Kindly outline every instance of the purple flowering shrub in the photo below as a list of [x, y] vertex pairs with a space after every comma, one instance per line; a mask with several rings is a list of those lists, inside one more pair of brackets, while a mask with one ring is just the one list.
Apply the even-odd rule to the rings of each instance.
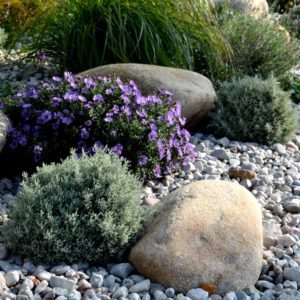
[[36, 163], [56, 161], [68, 156], [71, 148], [81, 151], [82, 147], [88, 154], [93, 154], [95, 145], [101, 148], [106, 146], [119, 156], [128, 160], [132, 169], [145, 178], [157, 178], [175, 171], [182, 164], [194, 159], [194, 152], [193, 147], [189, 142], [191, 134], [184, 128], [185, 120], [181, 115], [181, 105], [172, 101], [170, 92], [160, 91], [155, 95], [143, 96], [133, 81], [125, 83], [118, 78], [83, 77], [75, 76], [66, 72], [64, 78], [53, 77], [51, 82], [43, 83], [39, 89], [30, 88], [24, 92], [20, 92], [14, 97], [4, 101], [2, 108], [12, 121], [13, 125], [9, 133], [8, 146], [11, 150], [18, 149], [30, 153]]

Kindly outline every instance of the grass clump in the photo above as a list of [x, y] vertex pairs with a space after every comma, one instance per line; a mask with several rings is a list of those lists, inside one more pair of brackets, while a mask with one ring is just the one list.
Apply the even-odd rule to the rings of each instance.
[[23, 33], [34, 38], [33, 42], [27, 50], [27, 57], [35, 58], [42, 51], [56, 63], [62, 70], [68, 70], [76, 73], [96, 66], [113, 63], [129, 62], [154, 64], [166, 66], [174, 66], [193, 70], [195, 48], [200, 55], [204, 65], [209, 68], [215, 67], [220, 62], [221, 58], [227, 51], [226, 44], [218, 29], [211, 24], [212, 12], [208, 1], [201, 1], [191, 0], [180, 2], [173, 0], [162, 1], [158, 0], [63, 0], [57, 0], [55, 5], [43, 12]]
[[284, 143], [290, 140], [295, 133], [297, 125], [297, 117], [290, 98], [290, 93], [282, 90], [278, 82], [273, 77], [264, 81], [257, 77], [247, 77], [241, 80], [233, 79], [232, 81], [223, 83], [218, 92], [218, 99], [216, 107], [212, 114], [213, 121], [211, 126], [216, 134], [224, 135], [229, 138], [241, 141], [251, 141], [265, 144]]
[[10, 213], [11, 222], [4, 231], [4, 240], [8, 248], [18, 255], [30, 257], [36, 261], [55, 263], [63, 261], [68, 263], [83, 261], [98, 263], [104, 263], [119, 258], [141, 227], [145, 216], [139, 203], [142, 186], [138, 179], [128, 171], [127, 164], [122, 162], [118, 157], [112, 156], [104, 151], [98, 149], [95, 155], [89, 158], [84, 152], [79, 160], [75, 153], [59, 164], [43, 165], [34, 175], [25, 178], [15, 206]]
[[282, 29], [267, 19], [262, 18], [256, 19], [250, 16], [244, 15], [228, 15], [228, 17], [223, 19], [222, 27], [224, 31], [224, 35], [227, 39], [233, 51], [232, 59], [230, 63], [224, 64], [224, 68], [222, 80], [227, 80], [233, 77], [253, 76], [257, 75], [265, 79], [272, 74], [277, 78], [289, 70], [298, 63], [300, 56], [299, 42], [288, 37], [286, 32], [282, 31]]

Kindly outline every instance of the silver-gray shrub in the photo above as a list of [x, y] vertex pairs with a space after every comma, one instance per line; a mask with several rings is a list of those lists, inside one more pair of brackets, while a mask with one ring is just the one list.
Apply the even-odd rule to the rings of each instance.
[[265, 144], [284, 143], [288, 141], [294, 136], [297, 125], [297, 116], [290, 98], [290, 93], [282, 90], [274, 77], [264, 80], [257, 77], [246, 77], [240, 80], [236, 79], [223, 83], [218, 90], [218, 100], [215, 109], [211, 114], [212, 118], [212, 127], [215, 133], [235, 140], [246, 141], [251, 141]]
[[89, 158], [84, 152], [80, 160], [74, 153], [60, 164], [45, 165], [37, 170], [31, 177], [25, 176], [20, 193], [10, 215], [11, 220], [4, 230], [4, 240], [8, 248], [18, 255], [30, 257], [35, 261], [40, 261], [52, 263], [63, 261], [71, 263], [81, 261], [103, 263], [119, 258], [142, 226], [144, 214], [140, 205], [140, 197], [142, 186], [139, 180], [132, 174], [128, 170], [127, 164], [123, 162], [117, 157], [98, 149], [95, 155]]

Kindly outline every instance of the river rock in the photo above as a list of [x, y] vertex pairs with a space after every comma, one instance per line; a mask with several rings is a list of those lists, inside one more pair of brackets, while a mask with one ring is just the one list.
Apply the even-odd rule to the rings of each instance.
[[129, 256], [129, 260], [141, 274], [150, 279], [185, 293], [190, 289], [197, 288], [202, 284], [209, 282], [215, 284], [217, 288], [217, 293], [224, 294], [233, 290], [240, 290], [255, 283], [260, 274], [262, 259], [261, 253], [263, 241], [262, 218], [261, 210], [254, 197], [251, 193], [237, 183], [214, 180], [205, 180], [192, 183], [178, 189], [167, 196], [162, 205], [161, 210], [148, 225], [145, 234], [133, 248]]
[[113, 64], [101, 66], [93, 69], [88, 70], [80, 74], [84, 76], [102, 76], [117, 75], [123, 80], [134, 80], [144, 96], [156, 93], [158, 89], [170, 91], [173, 94], [172, 99], [181, 103], [183, 116], [187, 118], [187, 127], [192, 128], [197, 128], [202, 121], [207, 117], [208, 112], [213, 106], [216, 98], [216, 94], [212, 84], [209, 79], [204, 76], [197, 73], [182, 69], [142, 64], [128, 64]]

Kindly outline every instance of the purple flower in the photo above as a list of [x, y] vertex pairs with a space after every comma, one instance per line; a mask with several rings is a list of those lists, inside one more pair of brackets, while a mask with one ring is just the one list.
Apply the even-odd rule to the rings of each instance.
[[35, 145], [34, 148], [33, 153], [34, 151], [34, 160], [37, 162], [41, 161], [41, 157], [43, 149], [40, 145]]
[[114, 130], [113, 129], [110, 133], [111, 136], [116, 136], [117, 134], [118, 133]]
[[123, 145], [119, 143], [118, 144], [111, 148], [111, 149], [115, 154], [120, 155], [122, 154], [123, 149]]
[[159, 153], [159, 160], [162, 160], [164, 158], [165, 152], [165, 148], [163, 143], [161, 139], [160, 138], [157, 142], [157, 146]]
[[34, 99], [38, 99], [38, 95], [34, 87], [30, 87], [27, 93], [27, 96], [30, 98]]
[[82, 128], [81, 131], [80, 135], [82, 139], [88, 139], [89, 137], [89, 133], [87, 129], [86, 128]]
[[119, 106], [118, 105], [114, 105], [112, 110], [114, 114], [117, 114], [115, 115], [119, 114], [120, 110]]
[[97, 86], [93, 79], [88, 77], [89, 78], [85, 78], [84, 81], [85, 84], [88, 89], [93, 88], [95, 88]]
[[142, 125], [145, 126], [148, 124], [148, 121], [144, 119], [142, 119], [141, 122]]
[[64, 99], [70, 102], [74, 102], [78, 100], [78, 93], [74, 91], [69, 91], [64, 95]]
[[31, 107], [32, 105], [28, 103], [26, 103], [21, 106], [26, 109]]
[[45, 111], [38, 117], [37, 122], [39, 124], [44, 124], [49, 122], [52, 118], [52, 113], [49, 111], [47, 110]]
[[93, 96], [93, 101], [98, 103], [102, 103], [104, 100], [103, 96], [101, 94], [97, 94]]
[[124, 113], [128, 116], [132, 115], [131, 114], [131, 111], [129, 107], [127, 106], [122, 106], [121, 109], [123, 112]]
[[106, 95], [111, 95], [113, 93], [112, 89], [106, 89], [105, 91]]
[[106, 117], [104, 119], [105, 122], [109, 123], [113, 122], [112, 115], [114, 114], [110, 113], [106, 113]]
[[166, 90], [160, 90], [159, 88], [158, 92], [159, 90], [159, 94], [169, 96], [173, 96], [173, 93], [170, 92]]
[[128, 96], [123, 94], [122, 96], [121, 94], [121, 97], [124, 102], [124, 104], [129, 105], [131, 101], [130, 100]]
[[143, 118], [147, 117], [147, 113], [145, 109], [144, 108], [140, 110], [138, 110], [136, 111], [137, 115], [142, 118]]
[[79, 95], [78, 98], [78, 100], [84, 103], [88, 102], [87, 101], [86, 97], [85, 97], [81, 95]]
[[57, 97], [53, 97], [52, 100], [52, 106], [55, 107], [59, 106], [60, 104], [63, 100], [61, 98]]
[[19, 145], [23, 146], [27, 144], [27, 140], [26, 136], [25, 136], [21, 134], [20, 134], [17, 139]]
[[53, 76], [52, 79], [53, 81], [58, 83], [62, 82], [62, 78], [58, 76]]
[[159, 165], [155, 165], [155, 169], [154, 167], [153, 172], [156, 178], [160, 178], [161, 176], [161, 169]]
[[62, 119], [62, 123], [68, 125], [70, 125], [72, 122], [73, 121], [71, 117], [67, 116], [64, 116]]
[[92, 124], [92, 120], [86, 120], [88, 121], [85, 121], [84, 125], [85, 123], [85, 126], [90, 127]]
[[96, 141], [94, 146], [97, 148], [102, 149], [104, 149], [104, 145], [99, 141]]
[[44, 52], [40, 52], [37, 56], [38, 59], [42, 61], [46, 60], [46, 54]]
[[29, 133], [30, 129], [30, 125], [26, 124], [24, 124], [22, 128], [24, 132]]
[[166, 116], [165, 119], [168, 125], [174, 125], [175, 123], [175, 119], [173, 111], [168, 111]]
[[142, 166], [146, 164], [148, 160], [147, 156], [143, 155], [139, 156], [138, 162], [140, 166], [141, 165]]

